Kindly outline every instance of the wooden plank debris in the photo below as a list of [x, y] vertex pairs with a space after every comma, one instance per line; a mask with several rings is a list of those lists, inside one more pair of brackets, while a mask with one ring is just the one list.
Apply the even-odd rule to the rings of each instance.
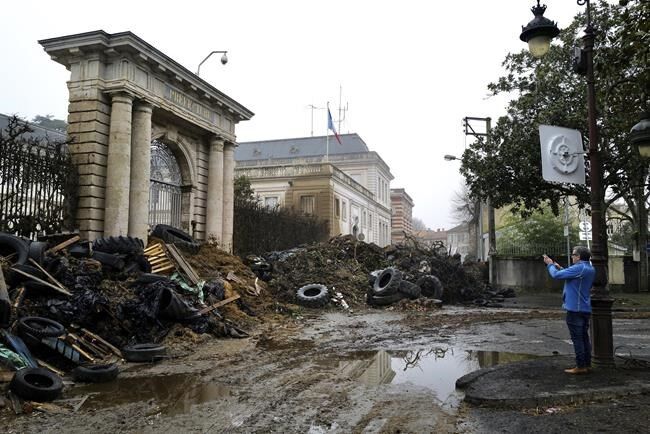
[[12, 267], [11, 270], [21, 275], [22, 275], [51, 288], [58, 292], [68, 296], [72, 296], [73, 294], [66, 290], [58, 287], [49, 283], [30, 274], [16, 268]]
[[60, 376], [62, 377], [66, 374], [64, 372], [56, 368], [44, 361], [40, 359], [35, 359], [39, 366], [40, 366], [47, 369]]
[[200, 310], [198, 314], [203, 315], [212, 311], [217, 308], [234, 301], [240, 298], [240, 294], [237, 294], [233, 296], [218, 302], [212, 305]]
[[80, 237], [81, 236], [77, 235], [53, 247], [46, 251], [46, 255], [48, 253], [55, 253], [71, 245], [80, 240]]
[[165, 247], [162, 243], [155, 243], [144, 249], [144, 255], [152, 267], [151, 273], [156, 274], [160, 274], [176, 268], [175, 264], [168, 257]]
[[111, 352], [120, 358], [123, 358], [121, 351], [103, 339], [99, 336], [87, 330], [87, 329], [82, 328], [78, 331], [84, 335], [83, 337], [89, 340], [93, 340], [93, 344], [97, 345], [101, 344], [107, 348], [107, 350]]
[[201, 280], [196, 272], [187, 261], [180, 251], [172, 244], [166, 246], [172, 257], [190, 281], [192, 285], [197, 285]]
[[70, 410], [64, 407], [50, 403], [38, 402], [29, 401], [33, 409], [44, 413], [51, 414], [66, 414], [70, 413]]
[[56, 285], [60, 288], [65, 291], [68, 291], [68, 289], [49, 273], [41, 266], [38, 262], [31, 258], [29, 258], [29, 261], [34, 265], [48, 277], [52, 283]]
[[14, 309], [18, 308], [22, 302], [23, 301], [26, 290], [24, 287], [20, 287], [16, 289], [13, 303], [12, 305]]

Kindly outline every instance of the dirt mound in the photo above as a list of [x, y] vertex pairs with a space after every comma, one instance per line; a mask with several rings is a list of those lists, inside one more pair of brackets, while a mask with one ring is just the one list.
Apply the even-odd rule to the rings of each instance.
[[433, 275], [439, 278], [444, 287], [443, 300], [447, 302], [459, 302], [472, 300], [480, 296], [487, 288], [485, 281], [485, 264], [471, 263], [462, 264], [459, 259], [449, 256], [437, 246], [431, 247], [422, 246], [412, 241], [402, 245], [394, 245], [383, 248], [356, 240], [351, 236], [334, 237], [326, 242], [284, 252], [274, 252], [263, 256], [273, 265], [272, 279], [269, 283], [273, 294], [280, 300], [286, 302], [295, 302], [295, 295], [298, 288], [311, 283], [320, 283], [337, 292], [341, 292], [349, 305], [354, 306], [365, 305], [371, 271], [394, 267], [401, 271], [405, 280], [413, 282], [425, 275]]

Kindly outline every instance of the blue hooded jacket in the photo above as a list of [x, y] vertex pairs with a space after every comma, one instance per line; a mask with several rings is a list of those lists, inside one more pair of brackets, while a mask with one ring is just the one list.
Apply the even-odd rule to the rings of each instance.
[[590, 293], [595, 276], [595, 270], [589, 261], [580, 261], [565, 269], [557, 269], [554, 264], [547, 265], [548, 272], [552, 278], [559, 280], [565, 280], [563, 292], [563, 309], [573, 312], [580, 312], [591, 313]]

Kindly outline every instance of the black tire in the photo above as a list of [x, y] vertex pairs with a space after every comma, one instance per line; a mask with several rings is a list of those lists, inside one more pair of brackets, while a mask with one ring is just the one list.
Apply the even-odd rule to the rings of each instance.
[[136, 255], [131, 257], [129, 263], [124, 267], [124, 272], [129, 273], [151, 273], [152, 268], [150, 264], [145, 256], [140, 254], [141, 255]]
[[383, 270], [375, 270], [371, 272], [370, 272], [368, 276], [368, 281], [371, 287], [374, 286], [375, 281], [376, 281], [378, 276], [380, 275]]
[[127, 361], [140, 363], [147, 362], [152, 362], [160, 358], [166, 354], [166, 346], [150, 343], [145, 344], [138, 344], [127, 346], [122, 349], [122, 354]]
[[110, 267], [115, 270], [122, 270], [125, 265], [124, 261], [119, 257], [114, 254], [107, 253], [101, 252], [93, 252], [91, 258], [96, 260], [100, 262], [104, 266]]
[[90, 257], [91, 252], [87, 242], [82, 244], [76, 244], [68, 248], [67, 250], [70, 255], [76, 258], [86, 258]]
[[29, 252], [27, 243], [23, 240], [13, 235], [4, 233], [0, 233], [0, 256], [4, 257], [9, 255], [16, 254], [11, 260], [11, 264], [25, 264], [27, 261]]
[[63, 384], [60, 377], [47, 369], [41, 368], [25, 368], [16, 372], [10, 383], [10, 389], [17, 395], [26, 400], [39, 402], [52, 401], [60, 396], [63, 388]]
[[165, 241], [166, 243], [173, 244], [186, 250], [192, 253], [197, 253], [200, 247], [200, 244], [185, 232], [172, 226], [161, 224], [157, 224], [152, 231], [152, 235]]
[[46, 249], [47, 251], [48, 244], [45, 242], [34, 241], [29, 244], [28, 251], [28, 257], [33, 260], [42, 266], [44, 258]]
[[422, 295], [429, 298], [441, 299], [443, 294], [443, 288], [442, 284], [439, 279], [435, 276], [431, 275], [426, 275], [419, 278], [416, 283], [421, 289]]
[[388, 295], [380, 296], [376, 295], [372, 295], [368, 297], [368, 304], [378, 306], [385, 306], [393, 304], [403, 299], [404, 295], [399, 291]]
[[402, 280], [402, 275], [400, 271], [392, 267], [389, 267], [381, 272], [378, 276], [373, 285], [373, 294], [379, 296], [385, 296], [395, 294], [399, 289], [400, 283]]
[[24, 317], [18, 320], [17, 326], [20, 333], [30, 335], [38, 339], [46, 337], [58, 337], [65, 334], [65, 327], [61, 324], [55, 321], [45, 318], [34, 316], [27, 316], [29, 317]]
[[119, 367], [115, 364], [87, 364], [85, 365], [81, 365], [75, 368], [72, 372], [73, 379], [78, 382], [97, 383], [102, 383], [112, 381], [116, 379], [119, 373]]
[[325, 306], [329, 301], [329, 296], [327, 286], [320, 284], [310, 284], [299, 288], [296, 294], [298, 304], [308, 307], [317, 308]]
[[421, 294], [421, 290], [419, 286], [408, 281], [402, 280], [400, 283], [399, 291], [407, 297], [411, 299], [415, 299], [419, 298]]
[[142, 254], [144, 248], [144, 244], [142, 240], [138, 238], [127, 236], [110, 236], [112, 237], [98, 238], [93, 243], [93, 250], [107, 253], [130, 254], [135, 255]]
[[59, 294], [58, 292], [49, 286], [39, 282], [33, 280], [29, 280], [24, 282], [25, 289], [32, 291], [36, 294]]

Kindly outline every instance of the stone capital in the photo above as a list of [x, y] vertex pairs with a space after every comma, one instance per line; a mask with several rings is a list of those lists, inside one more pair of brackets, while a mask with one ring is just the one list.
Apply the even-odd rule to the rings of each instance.
[[148, 113], [152, 113], [153, 109], [153, 105], [150, 103], [146, 101], [140, 101], [142, 100], [134, 102], [133, 106], [133, 110], [136, 111]]
[[236, 145], [234, 142], [228, 141], [224, 141], [224, 150], [227, 151], [234, 151], [234, 149]]
[[134, 99], [134, 96], [129, 93], [125, 92], [117, 92], [119, 93], [114, 93], [110, 95], [111, 97], [111, 102], [114, 103], [132, 104]]
[[213, 136], [210, 140], [210, 152], [223, 152], [224, 150], [224, 146], [225, 142], [223, 138], [219, 136]]

